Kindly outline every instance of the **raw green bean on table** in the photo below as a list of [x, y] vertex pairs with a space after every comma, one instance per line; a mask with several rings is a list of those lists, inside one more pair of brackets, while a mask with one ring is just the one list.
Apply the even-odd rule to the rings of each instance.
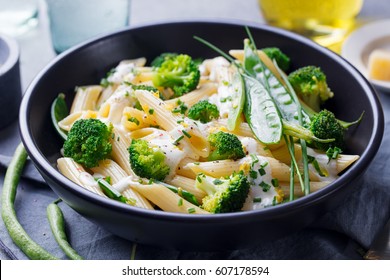
[[31, 238], [26, 232], [18, 221], [14, 207], [15, 198], [17, 192], [17, 188], [23, 168], [27, 159], [27, 153], [22, 143], [20, 143], [15, 151], [11, 162], [6, 172], [3, 186], [2, 197], [2, 207], [1, 212], [4, 223], [10, 236], [16, 245], [25, 253], [28, 258], [36, 260], [53, 260], [57, 258], [48, 252], [31, 239]]
[[56, 240], [60, 247], [63, 251], [70, 259], [75, 260], [82, 260], [83, 258], [73, 249], [68, 241], [66, 234], [65, 227], [65, 223], [63, 214], [60, 208], [55, 201], [54, 203], [49, 204], [47, 208], [47, 215], [52, 232]]

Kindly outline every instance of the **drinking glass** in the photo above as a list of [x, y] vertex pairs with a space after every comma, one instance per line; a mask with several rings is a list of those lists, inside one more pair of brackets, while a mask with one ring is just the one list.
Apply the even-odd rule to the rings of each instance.
[[258, 0], [262, 13], [265, 19], [269, 24], [299, 33], [312, 39], [323, 46], [329, 46], [338, 43], [344, 39], [355, 23], [355, 18], [362, 8], [363, 0], [274, 0]]
[[37, 25], [38, 19], [37, 20], [38, 12], [38, 0], [0, 0], [0, 33], [3, 33], [13, 37], [19, 36]]
[[117, 30], [128, 25], [129, 19], [130, 0], [46, 0], [48, 14], [50, 25], [50, 30], [53, 47], [56, 53], [60, 53], [73, 46], [97, 35]]

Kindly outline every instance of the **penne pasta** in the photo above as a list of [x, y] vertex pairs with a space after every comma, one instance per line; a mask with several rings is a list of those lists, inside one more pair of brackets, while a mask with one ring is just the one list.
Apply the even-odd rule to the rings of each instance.
[[131, 142], [131, 138], [129, 137], [128, 133], [126, 133], [121, 130], [114, 127], [113, 130], [113, 136], [111, 141], [112, 147], [112, 159], [125, 171], [127, 175], [131, 175], [135, 176], [135, 175], [131, 168], [129, 161], [129, 157], [128, 146], [129, 148]]
[[92, 110], [96, 110], [97, 106], [98, 99], [103, 89], [101, 86], [94, 85], [92, 86], [77, 87], [77, 89], [75, 97], [70, 110], [70, 114], [71, 114], [83, 111]]
[[145, 185], [135, 182], [130, 184], [131, 188], [137, 191], [160, 208], [164, 211], [181, 213], [190, 214], [208, 214], [208, 212], [190, 203], [184, 199], [167, 188], [159, 184], [151, 184]]
[[70, 158], [65, 157], [57, 159], [57, 167], [60, 172], [66, 177], [75, 183], [79, 185], [92, 192], [102, 196], [105, 196], [101, 189], [99, 187], [97, 183], [89, 173], [87, 173], [83, 167]]
[[215, 83], [210, 82], [202, 84], [199, 88], [198, 88], [193, 91], [188, 93], [183, 96], [176, 98], [171, 99], [164, 102], [168, 105], [171, 105], [172, 110], [175, 107], [179, 100], [185, 103], [188, 107], [192, 106], [199, 101], [207, 98], [213, 94], [217, 92], [217, 87]]
[[[114, 188], [116, 184], [121, 184], [122, 180], [126, 179], [128, 175], [126, 173], [115, 161], [108, 159], [100, 162], [98, 167], [91, 168], [91, 170], [95, 176], [102, 176], [106, 178], [110, 178], [111, 182]], [[135, 202], [134, 206], [147, 209], [154, 209], [152, 205], [142, 196], [138, 192], [134, 190], [129, 187], [127, 187], [122, 193], [123, 196], [130, 199]]]
[[167, 180], [167, 183], [179, 188], [181, 188], [193, 194], [196, 198], [199, 203], [201, 203], [202, 199], [206, 196], [205, 192], [195, 187], [195, 180], [190, 178], [178, 175], [176, 175], [171, 179]]

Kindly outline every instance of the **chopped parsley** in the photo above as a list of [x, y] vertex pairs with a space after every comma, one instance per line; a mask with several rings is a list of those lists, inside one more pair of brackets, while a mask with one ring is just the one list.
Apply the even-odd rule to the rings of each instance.
[[184, 135], [182, 135], [176, 139], [173, 143], [173, 145], [178, 145], [180, 141], [184, 138]]
[[273, 187], [275, 188], [279, 187], [279, 182], [277, 178], [273, 178], [271, 181]]
[[324, 172], [321, 168], [318, 162], [315, 157], [309, 155], [307, 156], [308, 158], [308, 163], [312, 165], [320, 176], [322, 177], [326, 177], [327, 176], [326, 171]]
[[265, 192], [266, 192], [270, 190], [271, 189], [271, 185], [267, 184], [266, 182], [262, 181], [259, 185], [259, 187], [261, 187], [264, 193]]
[[342, 151], [340, 148], [336, 147], [331, 147], [326, 151], [326, 155], [328, 156], [328, 163], [333, 159], [337, 159], [340, 153], [341, 155]]
[[190, 213], [191, 214], [196, 212], [195, 208], [191, 207], [193, 208], [189, 208], [187, 209], [188, 213]]
[[134, 117], [131, 117], [127, 120], [130, 122], [135, 123], [138, 127], [140, 123], [138, 119]]
[[256, 171], [252, 170], [249, 171], [249, 176], [253, 179], [257, 179], [258, 177], [258, 173]]
[[256, 203], [260, 203], [262, 200], [262, 198], [260, 197], [255, 197], [254, 199], [253, 197], [253, 202]]
[[223, 181], [219, 179], [216, 179], [212, 182], [216, 185], [220, 185], [223, 184]]
[[182, 130], [183, 135], [184, 135], [189, 138], [193, 137], [185, 130]]
[[178, 206], [182, 206], [183, 204], [183, 200], [181, 197], [178, 201]]

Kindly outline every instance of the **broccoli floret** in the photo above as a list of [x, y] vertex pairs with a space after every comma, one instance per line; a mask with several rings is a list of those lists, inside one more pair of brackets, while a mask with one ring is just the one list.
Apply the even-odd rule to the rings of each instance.
[[214, 119], [217, 119], [219, 116], [219, 112], [218, 107], [214, 104], [213, 104], [206, 100], [202, 100], [195, 104], [191, 107], [188, 113], [189, 118], [194, 120], [198, 120], [202, 123], [207, 123]]
[[320, 112], [320, 107], [322, 103], [330, 98], [334, 95], [328, 86], [324, 72], [318, 67], [312, 66], [306, 66], [301, 68], [300, 68], [289, 74], [288, 79], [294, 90], [299, 97], [309, 106], [316, 112]]
[[226, 178], [216, 179], [199, 173], [196, 179], [196, 187], [207, 193], [207, 194], [202, 201], [202, 208], [211, 213], [224, 213], [240, 211], [244, 204], [249, 193], [250, 185], [246, 177], [242, 171], [238, 173], [232, 174], [229, 178], [225, 179]]
[[328, 110], [324, 109], [314, 116], [311, 122], [310, 129], [316, 137], [323, 139], [328, 139], [332, 138], [336, 140], [328, 143], [324, 143], [314, 142], [312, 143], [314, 147], [323, 151], [327, 151], [330, 147], [337, 147], [343, 150], [345, 145], [344, 140], [344, 135], [345, 129], [336, 118], [334, 114]]
[[274, 47], [271, 47], [267, 48], [263, 48], [262, 50], [271, 60], [275, 60], [280, 69], [284, 71], [285, 72], [287, 72], [290, 66], [290, 58], [279, 49], [280, 48]]
[[165, 60], [166, 59], [172, 58], [177, 56], [178, 55], [177, 53], [167, 52], [161, 54], [152, 60], [151, 65], [153, 67], [160, 67]]
[[175, 56], [167, 56], [162, 64], [158, 67], [154, 69], [153, 80], [153, 85], [158, 86], [168, 87], [172, 89], [174, 93], [174, 97], [178, 97], [195, 89], [199, 82], [200, 76], [200, 72], [197, 65], [190, 56], [184, 54], [180, 54]]
[[110, 139], [112, 135], [112, 126], [108, 126], [98, 119], [80, 119], [75, 122], [69, 132], [66, 140], [63, 146], [64, 152], [64, 156], [73, 158], [76, 162], [81, 164], [88, 168], [90, 168], [98, 166], [100, 161], [104, 159], [109, 158], [112, 150], [112, 146], [110, 142]]
[[162, 150], [157, 147], [151, 147], [146, 140], [138, 139], [133, 139], [129, 148], [128, 149], [130, 156], [129, 156], [131, 168], [135, 173], [137, 175], [144, 178], [160, 180], [163, 181], [170, 171], [170, 167], [166, 164], [165, 159], [166, 157]]
[[235, 134], [227, 133], [222, 131], [218, 131], [220, 132], [210, 134], [208, 138], [210, 145], [211, 150], [210, 154], [208, 158], [209, 161], [229, 159], [236, 160], [244, 157], [245, 153], [241, 142]]

